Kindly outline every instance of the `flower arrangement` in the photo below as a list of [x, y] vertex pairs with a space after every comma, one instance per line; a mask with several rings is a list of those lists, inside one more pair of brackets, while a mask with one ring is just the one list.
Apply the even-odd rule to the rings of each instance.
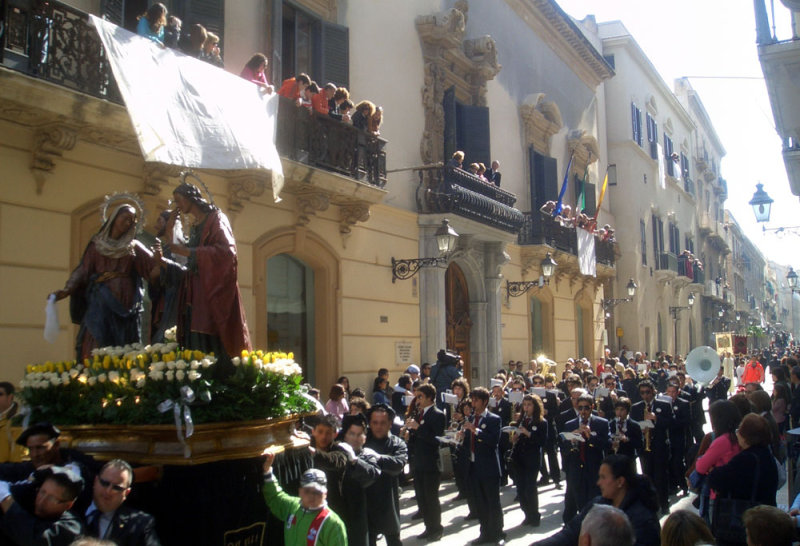
[[305, 396], [305, 388], [301, 386], [302, 370], [294, 361], [292, 353], [247, 351], [232, 359], [225, 373], [221, 373], [221, 365], [213, 354], [180, 347], [174, 342], [143, 346], [139, 344], [96, 349], [84, 362], [68, 361], [29, 365], [21, 385], [21, 396], [31, 412], [30, 422], [46, 420], [59, 425], [102, 424], [137, 425], [174, 423], [174, 415], [169, 409], [179, 405], [195, 424], [275, 418], [312, 410], [313, 406]]

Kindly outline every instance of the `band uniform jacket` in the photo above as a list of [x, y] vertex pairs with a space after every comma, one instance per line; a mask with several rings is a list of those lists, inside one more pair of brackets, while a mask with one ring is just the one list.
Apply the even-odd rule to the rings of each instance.
[[[591, 414], [588, 424], [591, 432], [590, 438], [585, 443], [584, 456], [585, 460], [581, 460], [581, 443], [577, 441], [574, 445], [571, 441], [562, 441], [562, 451], [565, 469], [568, 474], [585, 469], [594, 469], [593, 479], [596, 479], [596, 472], [600, 467], [609, 446], [609, 424], [607, 420]], [[565, 424], [564, 432], [573, 432], [579, 428], [580, 418], [575, 418]]]
[[[651, 429], [650, 451], [659, 454], [660, 458], [668, 459], [669, 435], [669, 429], [672, 424], [673, 418], [673, 413], [671, 405], [667, 402], [654, 399], [652, 402], [652, 411], [656, 417], [653, 430]], [[631, 407], [630, 418], [638, 423], [644, 420], [645, 404], [644, 399]], [[646, 448], [646, 443], [645, 439], [646, 429], [642, 429], [643, 439], [643, 453]]]
[[[502, 424], [500, 417], [491, 412], [487, 412], [479, 418], [478, 425], [479, 432], [475, 436], [474, 470], [475, 475], [481, 478], [500, 477], [501, 470], [497, 446], [500, 440]], [[467, 449], [466, 453], [468, 458], [471, 451], [472, 431], [466, 431], [464, 437], [464, 444]]]
[[96, 534], [96, 530], [86, 526], [87, 533], [94, 537], [113, 542], [118, 546], [160, 546], [160, 542], [155, 531], [155, 520], [151, 515], [122, 504], [115, 512], [104, 536], [99, 538]]
[[673, 419], [670, 428], [670, 441], [672, 449], [679, 451], [684, 451], [691, 422], [691, 407], [688, 401], [680, 397], [673, 402]]
[[442, 472], [442, 463], [439, 450], [440, 444], [437, 438], [443, 436], [446, 426], [446, 418], [444, 413], [434, 405], [427, 410], [422, 417], [416, 430], [412, 431], [413, 443], [413, 463], [415, 472]]
[[512, 405], [507, 398], [502, 398], [497, 401], [497, 405], [494, 407], [489, 406], [489, 411], [494, 414], [500, 417], [502, 426], [508, 426], [511, 421], [512, 413], [513, 410]]
[[[643, 445], [643, 441], [642, 430], [638, 423], [627, 417], [623, 426], [624, 431], [623, 434], [628, 438], [628, 442], [619, 442], [619, 446], [616, 453], [625, 455], [632, 459], [636, 458]], [[609, 431], [610, 437], [609, 452], [613, 453], [612, 442], [619, 429], [621, 424], [619, 420], [616, 418], [609, 422]]]
[[548, 422], [545, 420], [536, 422], [523, 416], [521, 417], [519, 426], [524, 428], [532, 435], [529, 437], [516, 432], [517, 439], [512, 448], [511, 460], [519, 466], [540, 468], [541, 451], [548, 439]]

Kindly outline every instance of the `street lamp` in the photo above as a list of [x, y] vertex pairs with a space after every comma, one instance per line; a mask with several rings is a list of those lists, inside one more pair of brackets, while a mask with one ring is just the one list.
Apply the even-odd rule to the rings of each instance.
[[677, 323], [679, 312], [683, 310], [691, 309], [694, 305], [695, 299], [694, 293], [690, 292], [687, 297], [688, 306], [671, 306], [669, 310], [674, 322], [674, 350], [677, 355], [678, 349], [678, 334]]
[[[763, 185], [760, 183], [756, 184], [757, 189], [749, 203], [753, 208], [757, 223], [765, 223], [769, 221], [771, 209], [771, 205], [774, 201], [763, 189]], [[762, 232], [774, 231], [779, 238], [787, 233], [800, 236], [800, 226], [785, 226], [774, 228], [767, 228], [762, 225]]]
[[392, 256], [392, 272], [393, 276], [392, 280], [393, 284], [397, 279], [404, 280], [411, 278], [423, 267], [442, 267], [446, 265], [450, 255], [455, 249], [459, 235], [449, 224], [448, 219], [443, 219], [441, 225], [435, 233], [437, 245], [440, 254], [438, 257], [410, 259], [396, 259]]
[[774, 201], [763, 189], [763, 184], [759, 183], [755, 185], [757, 189], [749, 203], [753, 207], [754, 213], [756, 217], [756, 221], [760, 223], [769, 221], [771, 205]]
[[626, 286], [627, 298], [605, 299], [601, 301], [603, 309], [606, 313], [607, 317], [610, 316], [610, 310], [622, 303], [626, 303], [632, 301], [635, 296], [638, 286], [632, 278], [630, 278]]
[[507, 297], [517, 297], [522, 295], [534, 287], [539, 287], [548, 284], [555, 271], [557, 264], [553, 259], [549, 251], [540, 263], [541, 275], [539, 279], [531, 281], [507, 281]]

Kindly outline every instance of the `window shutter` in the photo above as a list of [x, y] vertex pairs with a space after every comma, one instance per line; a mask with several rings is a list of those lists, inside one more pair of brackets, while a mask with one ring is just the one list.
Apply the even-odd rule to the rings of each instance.
[[123, 26], [124, 4], [124, 0], [103, 0], [101, 3], [101, 16], [107, 20], [119, 26]]
[[465, 105], [457, 102], [456, 107], [457, 126], [456, 131], [456, 139], [457, 149], [465, 151], [465, 166], [477, 162], [484, 163], [488, 168], [491, 163], [489, 124], [489, 107]]
[[658, 219], [654, 214], [652, 217], [653, 243], [654, 257], [655, 258], [654, 263], [657, 269], [659, 267], [660, 261], [658, 239]]
[[631, 103], [631, 109], [632, 131], [632, 138], [634, 141], [638, 141], [637, 135], [636, 114], [637, 109], [634, 103]]
[[529, 163], [531, 180], [530, 188], [531, 194], [530, 199], [531, 207], [534, 212], [538, 210], [546, 201], [550, 200], [555, 201], [558, 196], [557, 163], [555, 158], [544, 156], [534, 151], [533, 147], [529, 147]]
[[641, 259], [642, 265], [647, 265], [647, 257], [646, 259], [647, 251], [646, 226], [644, 220], [640, 220], [640, 229], [641, 251]]
[[179, 2], [175, 2], [172, 12], [182, 19], [182, 24], [183, 32], [187, 34], [190, 26], [197, 23], [203, 25], [207, 30], [212, 32], [219, 36], [222, 50], [224, 56], [224, 0], [184, 0]]
[[332, 82], [339, 86], [349, 87], [349, 28], [339, 25], [322, 21], [320, 41], [321, 46], [320, 69], [320, 75], [318, 81], [326, 83]]
[[443, 99], [444, 121], [444, 158], [445, 162], [449, 161], [452, 156], [457, 150], [456, 127], [457, 121], [455, 91], [455, 87], [451, 87], [444, 91]]

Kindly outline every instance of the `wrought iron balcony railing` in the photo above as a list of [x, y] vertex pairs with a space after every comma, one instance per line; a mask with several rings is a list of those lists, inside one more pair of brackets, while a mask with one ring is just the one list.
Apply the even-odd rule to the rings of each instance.
[[658, 270], [672, 271], [678, 274], [678, 262], [677, 257], [674, 253], [666, 251], [662, 251], [659, 256], [659, 259], [656, 265]]
[[17, 0], [13, 2], [1, 1], [0, 29], [5, 26], [6, 32], [0, 31], [0, 62], [4, 66], [77, 91], [118, 103], [122, 102], [96, 30], [89, 23], [87, 14], [68, 5], [52, 0]]
[[421, 184], [418, 196], [418, 206], [421, 213], [453, 213], [508, 232], [516, 233], [523, 224], [523, 213], [513, 207], [516, 201], [516, 196], [463, 170], [450, 166], [421, 172]]
[[293, 160], [342, 174], [382, 188], [386, 183], [386, 165], [385, 140], [343, 122], [324, 115], [319, 115], [303, 107], [297, 107], [292, 100], [281, 97], [278, 115], [277, 148], [280, 155]]
[[[518, 237], [518, 244], [523, 245], [536, 245], [543, 244], [573, 255], [578, 256], [577, 233], [576, 228], [567, 227], [563, 226], [551, 216], [536, 211], [524, 213], [524, 221]], [[615, 251], [616, 243], [609, 241], [604, 241], [595, 235], [595, 255], [597, 263], [611, 267], [615, 266], [616, 255]]]
[[688, 277], [694, 283], [698, 283], [702, 284], [704, 281], [704, 271], [697, 268], [696, 262], [691, 262], [687, 256], [682, 254], [677, 257], [677, 271], [679, 276]]

